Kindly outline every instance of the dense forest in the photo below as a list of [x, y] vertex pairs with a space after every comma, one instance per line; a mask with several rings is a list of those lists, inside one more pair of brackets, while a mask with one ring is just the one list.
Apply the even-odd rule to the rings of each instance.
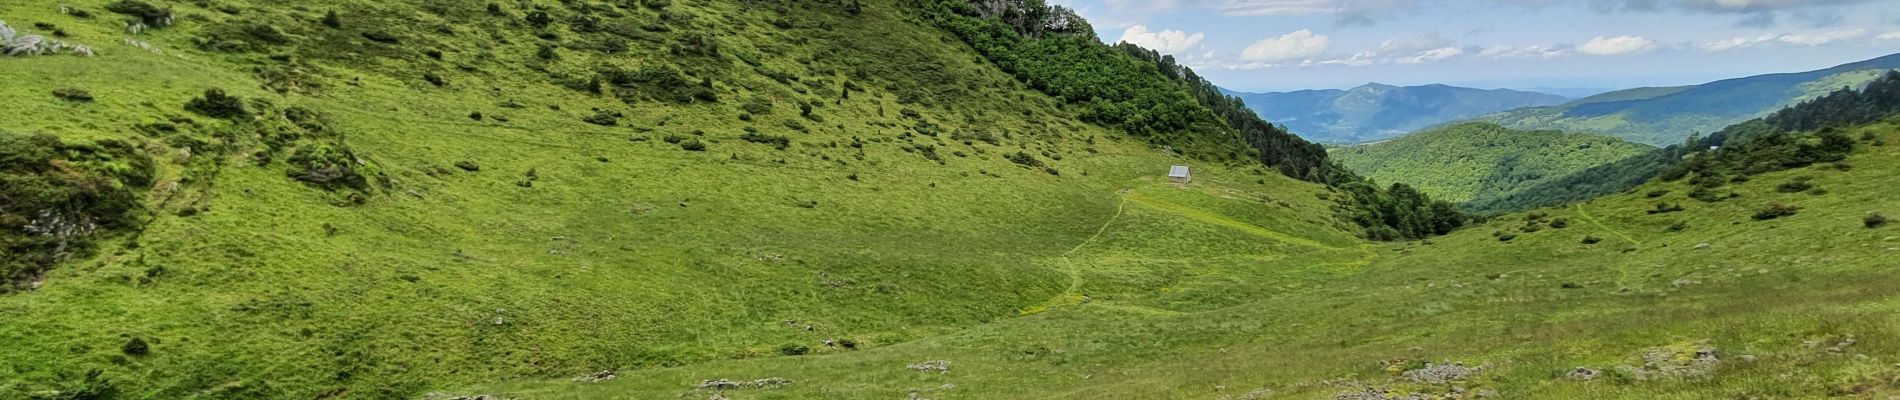
[[[1225, 95], [1218, 88], [1169, 56], [1131, 44], [1104, 45], [1086, 22], [1066, 7], [1048, 5], [1040, 0], [919, 0], [920, 11], [936, 25], [956, 35], [993, 63], [1031, 87], [1066, 101], [1084, 120], [1117, 127], [1152, 144], [1171, 148], [1193, 158], [1229, 163], [1250, 156], [1288, 176], [1340, 187], [1352, 194], [1347, 212], [1375, 238], [1420, 238], [1447, 232], [1468, 219], [1451, 206], [1402, 185], [1386, 189], [1400, 192], [1386, 194], [1328, 158], [1323, 146], [1307, 141], [1261, 119], [1238, 98]], [[1251, 155], [1239, 152], [1251, 148]]]

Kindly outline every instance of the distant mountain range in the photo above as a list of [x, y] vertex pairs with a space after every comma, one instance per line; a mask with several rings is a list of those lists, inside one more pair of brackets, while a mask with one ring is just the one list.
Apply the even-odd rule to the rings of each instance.
[[1307, 90], [1288, 92], [1256, 93], [1225, 91], [1230, 95], [1239, 97], [1258, 114], [1269, 122], [1285, 125], [1289, 130], [1309, 140], [1323, 143], [1346, 144], [1383, 140], [1432, 126], [1518, 108], [1555, 105], [1569, 102], [1570, 98], [1550, 94], [1503, 89], [1488, 90], [1440, 85], [1431, 85], [1403, 87], [1373, 83], [1346, 90]]
[[1333, 149], [1331, 156], [1350, 169], [1380, 183], [1403, 182], [1435, 198], [1457, 202], [1502, 195], [1599, 165], [1608, 164], [1655, 149], [1605, 135], [1575, 134], [1553, 131], [1526, 131], [1509, 129], [1490, 123], [1468, 122], [1446, 125], [1384, 142]]
[[1900, 67], [1900, 54], [1808, 72], [1773, 74], [1725, 80], [1692, 86], [1636, 88], [1605, 93], [1553, 106], [1517, 109], [1484, 116], [1479, 119], [1518, 129], [1554, 129], [1569, 132], [1604, 133], [1636, 142], [1660, 146], [1679, 143], [1694, 133], [1708, 134], [1729, 125], [1763, 116], [1773, 111], [1846, 87], [1861, 87], [1885, 71]]

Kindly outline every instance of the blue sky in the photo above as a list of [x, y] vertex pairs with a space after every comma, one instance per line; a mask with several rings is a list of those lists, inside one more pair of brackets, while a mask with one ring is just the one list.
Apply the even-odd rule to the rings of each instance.
[[1173, 55], [1216, 83], [1235, 90], [1262, 91], [1350, 87], [1369, 82], [1405, 85], [1438, 83], [1489, 88], [1618, 88], [1691, 84], [1765, 73], [1806, 71], [1900, 52], [1900, 0], [1048, 0], [1075, 9], [1089, 19], [1105, 42], [1129, 41]]

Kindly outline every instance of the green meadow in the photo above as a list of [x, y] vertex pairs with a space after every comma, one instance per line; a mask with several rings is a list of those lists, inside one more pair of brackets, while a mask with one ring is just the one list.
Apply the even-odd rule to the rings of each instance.
[[[70, 256], [0, 291], [0, 398], [57, 399], [445, 398], [480, 395], [525, 399], [1268, 398], [1804, 398], [1900, 395], [1896, 228], [1864, 224], [1868, 212], [1900, 213], [1892, 184], [1900, 153], [1868, 142], [1845, 162], [1764, 174], [1726, 188], [1741, 196], [1713, 203], [1687, 198], [1688, 183], [1661, 183], [1571, 206], [1504, 215], [1428, 241], [1374, 242], [1341, 215], [1351, 206], [1344, 190], [1286, 177], [1252, 160], [1208, 160], [1083, 119], [1075, 108], [1014, 77], [896, 1], [743, 2], [702, 0], [595, 2], [314, 1], [289, 6], [257, 1], [156, 2], [175, 13], [170, 25], [130, 32], [116, 2], [19, 0], [0, 4], [0, 22], [94, 48], [95, 57], [61, 54], [0, 58], [0, 141], [47, 133], [65, 143], [45, 169], [64, 174], [121, 173], [149, 165], [150, 182], [112, 181], [144, 203], [127, 226], [103, 229]], [[1760, 222], [1750, 217], [1772, 202], [1799, 206], [1797, 214]], [[1177, 163], [1193, 166], [1193, 184], [1168, 183], [1164, 173]], [[1900, 139], [1888, 122], [1854, 128], [1885, 140]], [[236, 97], [243, 113], [226, 116], [211, 88]], [[1799, 176], [1826, 193], [1777, 190]], [[150, 160], [95, 151], [124, 144]], [[1665, 200], [1683, 211], [1647, 214]], [[1580, 367], [1600, 372], [1587, 379], [1566, 377]]]

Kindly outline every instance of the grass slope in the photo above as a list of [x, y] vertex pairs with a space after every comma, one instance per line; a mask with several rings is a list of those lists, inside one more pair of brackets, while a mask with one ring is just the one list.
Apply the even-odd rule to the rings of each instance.
[[[1010, 318], [1069, 294], [1079, 269], [1063, 255], [1097, 231], [1120, 204], [1116, 191], [1143, 183], [1183, 160], [1077, 117], [981, 60], [955, 39], [912, 19], [893, 2], [868, 2], [856, 16], [840, 2], [761, 7], [737, 2], [551, 3], [504, 3], [491, 13], [480, 3], [326, 1], [288, 7], [258, 2], [170, 3], [178, 24], [131, 35], [103, 1], [22, 1], [0, 6], [0, 19], [21, 26], [48, 22], [99, 50], [99, 57], [50, 56], [0, 59], [1, 132], [49, 132], [69, 141], [128, 140], [160, 160], [140, 229], [100, 240], [97, 251], [49, 270], [34, 290], [0, 295], [0, 398], [59, 397], [110, 387], [123, 398], [406, 398], [438, 387], [773, 356], [836, 337], [873, 349]], [[1326, 217], [1335, 205], [1312, 194], [1321, 189], [1254, 167], [1194, 164], [1201, 182], [1225, 182], [1240, 195], [1283, 198], [1288, 211], [1263, 210], [1256, 223], [1283, 231], [1332, 232], [1321, 237], [1342, 245], [1355, 236]], [[288, 130], [293, 107], [320, 115], [322, 141], [355, 151], [345, 162], [387, 178], [360, 190], [329, 191], [293, 179], [292, 148], [273, 150], [263, 142]], [[185, 111], [184, 105], [213, 87], [242, 98], [256, 118], [224, 121]], [[564, 78], [619, 68], [647, 72], [615, 95], [556, 86]], [[293, 39], [289, 44], [230, 44], [271, 36], [223, 33], [258, 23]], [[603, 18], [632, 38], [574, 28], [586, 18]], [[85, 89], [95, 101], [64, 102], [50, 93], [61, 88]], [[694, 97], [703, 78], [717, 101]], [[61, 13], [62, 5], [89, 11], [90, 19]], [[323, 22], [331, 10], [340, 14], [338, 28]], [[617, 39], [625, 49], [594, 48]], [[542, 12], [550, 27], [533, 28]]]
[[[1900, 235], [1890, 226], [1865, 228], [1862, 216], [1898, 208], [1888, 172], [1900, 161], [1900, 147], [1874, 147], [1850, 157], [1851, 171], [1826, 166], [1772, 173], [1732, 187], [1743, 197], [1713, 204], [1687, 199], [1685, 183], [1653, 183], [1637, 194], [1614, 195], [1566, 207], [1509, 215], [1451, 235], [1422, 242], [1357, 246], [1320, 240], [1316, 247], [1253, 235], [1252, 220], [1218, 205], [1251, 203], [1205, 186], [1191, 190], [1143, 185], [1121, 197], [1172, 196], [1171, 204], [1198, 205], [1199, 213], [1130, 201], [1100, 236], [1068, 255], [1079, 272], [1074, 285], [1089, 295], [1063, 307], [886, 348], [791, 358], [753, 359], [634, 371], [602, 384], [557, 380], [502, 383], [466, 390], [539, 399], [656, 398], [724, 396], [737, 399], [814, 398], [1072, 398], [1105, 399], [1202, 398], [1392, 398], [1412, 394], [1444, 396], [1459, 392], [1505, 398], [1659, 399], [1881, 397], [1897, 393], [1900, 291], [1887, 260], [1900, 251]], [[782, 387], [703, 390], [695, 386], [715, 378], [743, 382], [774, 377], [792, 382]], [[1799, 205], [1799, 214], [1762, 222], [1750, 216], [1769, 202]], [[1780, 193], [1776, 185], [1801, 176], [1828, 192]], [[1453, 378], [1439, 381], [1422, 372], [1428, 364], [1475, 366], [1477, 371], [1439, 367]], [[1892, 122], [1856, 128], [1894, 139], [1897, 126]], [[1681, 212], [1649, 214], [1658, 201], [1684, 204]], [[907, 368], [935, 360], [950, 361], [947, 372]], [[1581, 368], [1594, 373], [1591, 378], [1572, 377]]]
[[1640, 88], [1602, 94], [1556, 106], [1518, 109], [1485, 116], [1478, 119], [1517, 129], [1552, 130], [1609, 134], [1634, 142], [1658, 146], [1678, 144], [1693, 134], [1709, 134], [1732, 124], [1766, 115], [1782, 108], [1821, 96], [1844, 87], [1859, 87], [1873, 80], [1883, 71], [1900, 68], [1899, 54], [1814, 71], [1764, 75], [1732, 79], [1691, 86], [1659, 88]]
[[1475, 198], [1506, 193], [1532, 186], [1549, 178], [1563, 176], [1589, 167], [1608, 163], [1641, 153], [1649, 148], [1607, 136], [1565, 133], [1553, 131], [1519, 131], [1487, 123], [1460, 123], [1414, 134], [1390, 141], [1334, 149], [1331, 154], [1353, 171], [1381, 182], [1402, 182], [1415, 187], [1433, 197], [1456, 202], [1470, 201]]

